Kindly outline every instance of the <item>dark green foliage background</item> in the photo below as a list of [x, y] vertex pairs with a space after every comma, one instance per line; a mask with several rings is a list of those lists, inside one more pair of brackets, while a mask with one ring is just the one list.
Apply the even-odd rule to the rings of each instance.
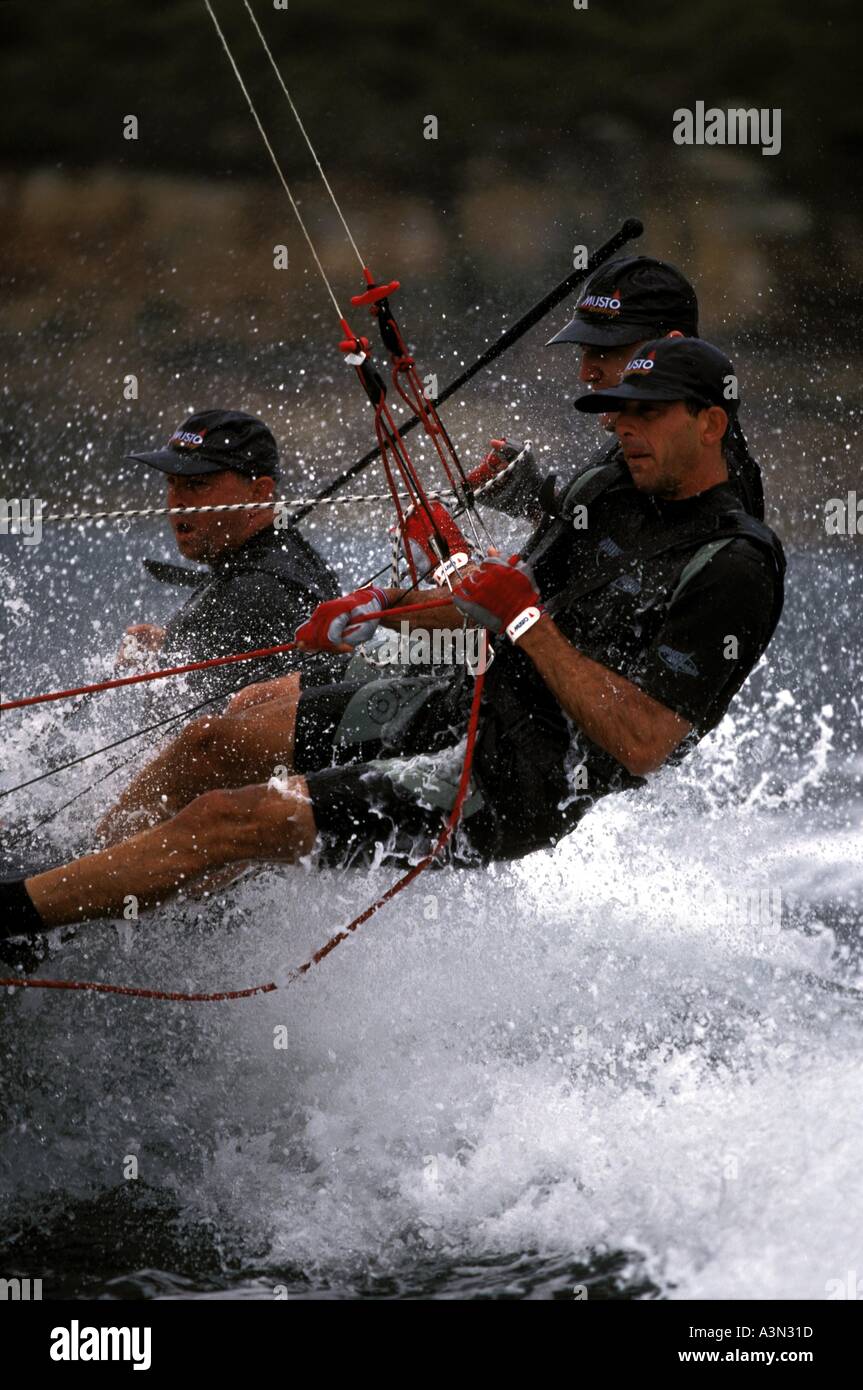
[[[396, 160], [400, 179], [417, 185], [428, 176], [427, 165], [398, 156], [415, 148], [397, 123], [423, 106], [447, 125], [447, 146], [437, 175], [458, 184], [460, 163], [478, 149], [505, 147], [507, 159], [522, 172], [541, 175], [545, 156], [564, 141], [597, 135], [609, 115], [632, 124], [643, 138], [668, 138], [670, 110], [702, 99], [715, 104], [783, 108], [782, 173], [791, 185], [839, 202], [850, 195], [863, 132], [863, 84], [860, 80], [860, 6], [853, 0], [807, 3], [803, 0], [657, 0], [649, 5], [628, 0], [590, 0], [588, 10], [575, 12], [568, 0], [471, 0], [416, 3], [388, 0], [357, 4], [331, 0], [290, 0], [288, 13], [259, 0], [255, 9], [280, 61], [288, 63], [306, 116], [333, 168], [355, 166], [387, 176]], [[236, 100], [214, 101], [229, 74], [200, 0], [119, 4], [114, 0], [4, 3], [3, 85], [5, 117], [0, 138], [0, 160], [16, 165], [57, 159], [84, 166], [116, 157], [116, 130], [105, 114], [133, 109], [148, 126], [147, 148], [135, 152], [136, 166], [206, 172], [224, 168], [226, 150], [236, 171], [250, 173], [263, 167], [256, 133]], [[239, 1], [217, 0], [216, 8], [245, 73], [264, 75], [258, 43]], [[285, 118], [279, 93], [265, 80], [260, 96], [264, 118], [276, 126]], [[178, 115], [185, 140], [177, 141]]]

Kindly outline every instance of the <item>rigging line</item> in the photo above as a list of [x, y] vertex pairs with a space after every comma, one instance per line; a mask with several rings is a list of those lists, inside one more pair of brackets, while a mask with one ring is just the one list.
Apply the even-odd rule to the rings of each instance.
[[[333, 935], [301, 965], [292, 969], [280, 986], [273, 981], [239, 990], [210, 993], [194, 993], [158, 990], [90, 981], [56, 980], [28, 977], [0, 978], [0, 988], [37, 988], [67, 991], [81, 991], [173, 1002], [218, 1002], [249, 997], [283, 988], [298, 982], [353, 933], [403, 890], [431, 865], [452, 838], [460, 820], [464, 803], [468, 795], [485, 675], [482, 668], [476, 676], [466, 736], [465, 756], [452, 808], [446, 821], [428, 853], [352, 921]], [[487, 639], [483, 639], [482, 650], [484, 656], [487, 648]]]
[[[42, 522], [79, 522], [84, 521], [181, 515], [197, 513], [230, 513], [259, 510], [311, 506], [316, 506], [322, 501], [330, 505], [349, 505], [365, 503], [378, 503], [392, 500], [389, 494], [371, 494], [344, 495], [324, 499], [310, 498], [284, 498], [261, 502], [252, 502], [161, 508], [154, 507], [95, 512], [50, 513], [39, 518]], [[431, 498], [458, 497], [458, 493], [451, 488], [442, 491], [426, 494]], [[410, 498], [411, 494], [403, 492], [402, 497]]]
[[[49, 823], [70, 806], [106, 781], [122, 768], [129, 766], [126, 758], [120, 758], [101, 776], [97, 778], [65, 802], [51, 810], [48, 814], [33, 823], [33, 829], [38, 829]], [[236, 693], [245, 688], [246, 681], [225, 688], [197, 705], [180, 711], [138, 732], [142, 735], [171, 725], [221, 699]], [[160, 740], [159, 734], [144, 745], [144, 751], [148, 751], [156, 747]], [[85, 756], [90, 757], [107, 750], [102, 749]], [[129, 737], [139, 736], [134, 734]]]
[[[42, 693], [13, 700], [0, 702], [0, 712], [15, 709], [29, 708], [38, 705], [140, 684], [246, 661], [256, 662], [265, 658], [303, 649], [296, 640], [273, 646], [214, 658], [103, 681], [79, 687]], [[362, 625], [362, 620], [353, 619], [347, 629]], [[402, 612], [409, 613], [417, 610], [407, 606]], [[447, 600], [435, 600], [435, 605], [444, 604]], [[417, 606], [424, 609], [432, 604]]]
[[275, 153], [223, 32], [209, 0], [203, 0], [248, 106], [286, 194], [335, 309], [339, 320], [343, 321], [341, 310], [331, 284], [318, 255], [313, 241], [290, 189], [278, 159]]
[[[338, 506], [360, 504], [378, 504], [392, 500], [391, 493], [365, 493], [361, 494], [342, 494], [337, 496], [302, 498], [282, 498], [264, 502], [249, 502], [229, 504], [216, 504], [176, 507], [157, 507], [116, 509], [111, 511], [54, 513], [43, 514], [40, 519], [43, 523], [133, 519], [202, 513], [231, 513], [266, 509], [310, 507], [321, 505]], [[491, 479], [474, 489], [475, 496], [479, 496], [512, 469], [521, 458], [521, 454]], [[430, 500], [454, 499], [461, 505], [462, 500], [457, 490], [451, 488], [425, 493]], [[413, 501], [413, 494], [407, 491], [399, 493], [400, 500]], [[295, 525], [292, 517], [288, 525]]]
[[[644, 227], [638, 218], [628, 218], [617, 232], [591, 255], [586, 268], [571, 273], [506, 330], [436, 396], [436, 405], [440, 406], [454, 395], [479, 372], [506, 351], [600, 266], [627, 242], [642, 235]], [[321, 488], [316, 495], [319, 501], [326, 500], [378, 458], [378, 448], [373, 448]], [[399, 433], [403, 438], [420, 424], [419, 416], [415, 415], [399, 427]], [[305, 507], [298, 512], [294, 520], [299, 523], [313, 508]]]
[[[168, 716], [110, 743], [50, 769], [20, 784], [0, 790], [0, 799], [79, 764], [132, 740], [192, 714], [212, 703], [245, 688], [251, 683], [247, 678], [235, 685], [226, 687], [195, 705]], [[438, 605], [433, 604], [405, 605], [403, 600], [419, 587], [415, 584], [400, 593], [399, 601], [388, 611], [398, 612], [408, 616]], [[264, 655], [294, 647], [293, 643], [275, 649], [262, 649]], [[83, 699], [70, 713], [77, 713], [81, 706], [93, 693], [88, 689]], [[225, 665], [226, 658], [218, 658], [204, 665]], [[174, 673], [169, 671], [150, 673], [145, 679]], [[126, 682], [132, 682], [139, 678], [126, 678]], [[98, 785], [98, 781], [84, 790], [90, 790], [92, 786]], [[441, 599], [440, 604], [446, 603], [446, 599]]]
[[[411, 410], [415, 410], [433, 440], [445, 474], [455, 490], [455, 480], [450, 471], [445, 452], [437, 436], [442, 433], [451, 457], [461, 476], [462, 483], [466, 483], [465, 474], [451, 440], [441, 424], [433, 404], [428, 404], [423, 400], [419, 383], [415, 378], [413, 362], [394, 319], [390, 318], [390, 327], [398, 339], [401, 358], [408, 366], [408, 377], [415, 389], [416, 400], [410, 398], [397, 378], [401, 366], [397, 362], [392, 376], [397, 391]], [[296, 106], [249, 1], [244, 0], [245, 7], [326, 189], [367, 282], [372, 283], [371, 276]], [[479, 537], [472, 513], [475, 509], [468, 493], [468, 512], [475, 539], [479, 545]], [[380, 319], [380, 306], [376, 306], [376, 316]], [[488, 528], [484, 527], [489, 538], [494, 543]], [[391, 347], [384, 333], [385, 345]]]
[[[130, 508], [96, 512], [47, 513], [39, 517], [43, 523], [133, 519], [203, 513], [226, 513], [283, 508], [315, 507], [319, 505], [340, 506], [360, 504], [378, 504], [392, 500], [391, 493], [364, 493], [360, 494], [342, 494], [337, 496], [302, 498], [283, 498], [270, 501], [171, 507]], [[427, 491], [428, 500], [441, 500], [452, 498], [463, 506], [462, 498], [456, 489], [450, 488], [437, 491]], [[520, 455], [505, 469], [500, 469], [494, 478], [474, 489], [474, 495], [479, 496], [520, 459]], [[398, 493], [402, 500], [413, 501], [413, 494], [407, 491]], [[295, 521], [291, 518], [288, 524], [293, 526]]]
[[[112, 742], [50, 769], [18, 785], [0, 791], [0, 798], [5, 797], [97, 756], [132, 740], [194, 713], [217, 700], [242, 689], [248, 682], [227, 688], [199, 703], [135, 731]], [[76, 711], [81, 706], [75, 706]]]
[[[127, 757], [119, 757], [104, 773], [60, 805], [54, 807], [46, 814], [32, 823], [31, 829], [35, 830], [43, 827], [51, 822], [65, 810], [106, 781], [124, 766], [128, 768], [129, 764]], [[158, 736], [148, 740], [142, 747], [143, 751], [148, 751], [154, 748], [159, 741]], [[61, 769], [57, 768], [44, 775], [48, 777], [52, 773]], [[179, 715], [173, 718], [178, 719], [183, 716]], [[95, 753], [86, 756], [96, 756]]]
[[245, 6], [278, 81], [288, 102], [296, 122], [309, 150], [353, 250], [362, 269], [365, 270], [365, 262], [354, 238], [341, 208], [306, 129], [252, 8], [248, 0], [244, 0]]
[[[338, 303], [318, 257], [311, 239], [270, 142], [240, 73], [224, 34], [220, 27], [209, 0], [203, 1], [236, 76], [247, 103], [291, 204], [337, 312], [341, 325], [348, 335], [352, 337], [350, 328], [340, 311]], [[248, 13], [305, 141], [309, 149], [368, 284], [374, 286], [371, 273], [366, 266], [312, 143], [249, 3], [245, 0]], [[419, 502], [427, 513], [433, 536], [437, 535], [437, 528], [424, 490], [409, 458], [405, 453], [404, 462], [417, 488]], [[401, 430], [390, 419], [393, 437], [389, 443], [397, 455], [404, 452], [401, 448]], [[464, 484], [466, 479], [462, 466], [448, 436], [444, 436]], [[429, 423], [430, 418], [427, 409], [419, 408], [419, 416], [427, 430], [434, 438], [436, 431]], [[395, 321], [391, 320], [391, 327], [398, 337], [401, 357], [406, 357], [406, 350]], [[449, 469], [436, 437], [435, 443], [446, 473], [454, 485]], [[372, 401], [376, 404], [364, 372], [360, 372], [360, 378]], [[468, 491], [465, 498], [469, 514], [475, 511], [475, 502]], [[470, 522], [476, 538], [478, 538], [474, 516], [470, 515]], [[353, 298], [352, 303], [357, 304], [366, 300], [367, 295]], [[431, 420], [436, 423], [438, 419], [436, 409], [431, 407]], [[378, 440], [380, 451], [385, 447], [379, 433]], [[385, 346], [391, 346], [384, 333]], [[487, 534], [491, 540], [489, 529], [484, 526]], [[404, 392], [399, 388], [401, 395], [407, 400]], [[392, 288], [399, 288], [395, 282]]]
[[[203, 0], [248, 106], [276, 170], [331, 299], [344, 332], [353, 340], [354, 335], [342, 313], [333, 290], [285, 177], [232, 53], [209, 0]], [[434, 527], [434, 523], [423, 489], [407, 454], [405, 450], [405, 465], [411, 475], [410, 479]], [[400, 443], [400, 436], [398, 428], [390, 416], [393, 438]], [[351, 363], [357, 366], [358, 373], [364, 354], [359, 363]], [[371, 400], [375, 405], [375, 397], [370, 395]], [[379, 435], [379, 448], [383, 447]], [[365, 380], [360, 372], [365, 387]]]

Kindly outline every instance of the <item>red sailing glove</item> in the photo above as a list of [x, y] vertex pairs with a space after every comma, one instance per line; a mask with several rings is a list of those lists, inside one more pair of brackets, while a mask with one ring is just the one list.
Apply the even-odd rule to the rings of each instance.
[[[380, 613], [387, 607], [387, 595], [378, 587], [372, 586], [319, 604], [308, 621], [297, 629], [296, 640], [309, 649], [333, 651], [343, 650], [344, 645], [354, 647], [370, 639], [378, 625]], [[364, 618], [368, 619], [347, 631], [349, 625]]]
[[534, 521], [543, 512], [538, 500], [543, 480], [530, 447], [520, 442], [498, 438], [491, 441], [491, 450], [482, 463], [468, 473], [467, 481], [476, 492], [480, 490], [483, 502], [500, 512], [520, 520], [526, 517]]
[[[495, 478], [523, 451], [524, 447], [521, 443], [508, 443], [505, 438], [490, 440], [491, 449], [481, 464], [471, 470], [467, 477], [468, 482], [475, 490]], [[524, 457], [533, 457], [529, 453]]]
[[413, 507], [406, 513], [403, 534], [404, 546], [409, 549], [418, 576], [421, 580], [434, 570], [435, 583], [443, 583], [446, 574], [462, 568], [468, 563], [469, 545], [446, 508], [439, 501], [430, 501], [429, 506], [434, 525], [449, 547], [449, 559], [443, 563], [431, 544], [432, 538], [436, 539], [431, 520], [424, 505]]
[[456, 607], [474, 621], [496, 633], [505, 630], [512, 641], [517, 641], [542, 615], [544, 610], [529, 570], [518, 563], [518, 556], [512, 556], [509, 562], [496, 557], [489, 557], [453, 590], [452, 600]]

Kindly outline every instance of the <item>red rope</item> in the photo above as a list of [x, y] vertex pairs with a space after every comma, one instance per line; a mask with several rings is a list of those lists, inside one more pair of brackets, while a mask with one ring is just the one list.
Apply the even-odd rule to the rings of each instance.
[[[467, 793], [472, 767], [485, 674], [482, 660], [475, 684], [467, 730], [465, 756], [454, 803], [448, 818], [430, 852], [366, 909], [332, 937], [304, 963], [290, 972], [286, 985], [297, 982], [378, 911], [419, 876], [434, 860], [446, 845], [456, 829]], [[271, 982], [240, 990], [211, 993], [188, 993], [163, 991], [97, 982], [20, 978], [0, 979], [0, 987], [85, 991], [162, 1001], [185, 1002], [222, 1002], [275, 991], [280, 986]]]
[[[405, 487], [412, 496], [414, 506], [423, 510], [428, 520], [432, 536], [440, 542], [444, 539], [438, 529], [428, 496], [415, 467], [401, 433], [390, 411], [382, 383], [369, 374], [370, 349], [368, 339], [354, 334], [344, 317], [339, 319], [345, 336], [339, 347], [347, 356], [356, 359], [352, 362], [357, 376], [374, 408], [376, 434], [388, 482], [399, 519], [400, 531], [404, 540], [404, 522], [397, 492], [388, 459], [394, 463]], [[434, 411], [432, 403], [424, 400], [412, 401], [405, 393], [398, 379], [398, 372], [408, 369], [406, 364], [412, 361], [395, 322], [391, 318], [388, 322], [397, 339], [399, 350], [397, 354], [387, 347], [394, 366], [393, 379], [398, 392], [410, 408], [414, 408], [427, 433], [433, 438], [447, 477], [455, 485], [430, 420], [428, 406]], [[369, 304], [373, 316], [380, 322], [380, 298], [400, 287], [396, 281], [387, 286], [375, 285], [371, 271], [365, 266], [363, 272], [369, 287], [362, 295], [351, 297], [354, 305]], [[409, 545], [404, 545], [414, 587], [418, 581]], [[421, 393], [419, 378], [414, 371], [417, 391]], [[438, 559], [443, 560], [446, 554], [445, 542]]]
[[273, 982], [239, 990], [210, 993], [188, 993], [163, 991], [98, 982], [20, 978], [0, 979], [0, 987], [21, 988], [41, 988], [74, 991], [85, 991], [165, 1001], [194, 1002], [216, 1002], [239, 999], [276, 990], [278, 986]]
[[[26, 697], [0, 703], [0, 711], [5, 711], [146, 682], [239, 662], [262, 658], [295, 650], [298, 646], [294, 640], [280, 645], [214, 658], [150, 672], [112, 679], [97, 683], [64, 690]], [[406, 605], [395, 605], [386, 612], [408, 615], [424, 612], [429, 608], [447, 605], [450, 601], [447, 596], [434, 603]], [[361, 619], [354, 625], [359, 625], [368, 619]]]
[[260, 658], [294, 650], [297, 645], [294, 641], [272, 647], [190, 663], [176, 667], [119, 678], [74, 688], [27, 697], [0, 703], [0, 711], [4, 711], [77, 696], [118, 688], [242, 661]]
[[[447, 820], [430, 852], [360, 915], [334, 936], [305, 963], [291, 972], [287, 981], [291, 983], [305, 975], [313, 966], [325, 958], [336, 946], [370, 918], [383, 906], [405, 888], [429, 866], [449, 841], [457, 826], [467, 793], [472, 767], [485, 674], [481, 668], [475, 678], [475, 685], [467, 729], [465, 757], [453, 807]], [[484, 660], [479, 664], [484, 668]]]

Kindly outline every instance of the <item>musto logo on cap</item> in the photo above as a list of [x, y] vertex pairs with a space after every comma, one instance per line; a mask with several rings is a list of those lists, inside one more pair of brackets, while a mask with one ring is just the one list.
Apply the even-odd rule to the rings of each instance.
[[613, 316], [618, 315], [622, 307], [619, 290], [614, 290], [611, 295], [587, 295], [578, 304], [577, 311], [600, 315]]
[[178, 432], [171, 436], [168, 442], [168, 447], [184, 449], [192, 449], [200, 447], [203, 443], [206, 430], [202, 430], [198, 433], [183, 431]]
[[632, 359], [627, 365], [624, 372], [625, 377], [631, 374], [644, 374], [649, 372], [655, 367], [654, 353], [652, 352], [646, 357], [637, 357]]

